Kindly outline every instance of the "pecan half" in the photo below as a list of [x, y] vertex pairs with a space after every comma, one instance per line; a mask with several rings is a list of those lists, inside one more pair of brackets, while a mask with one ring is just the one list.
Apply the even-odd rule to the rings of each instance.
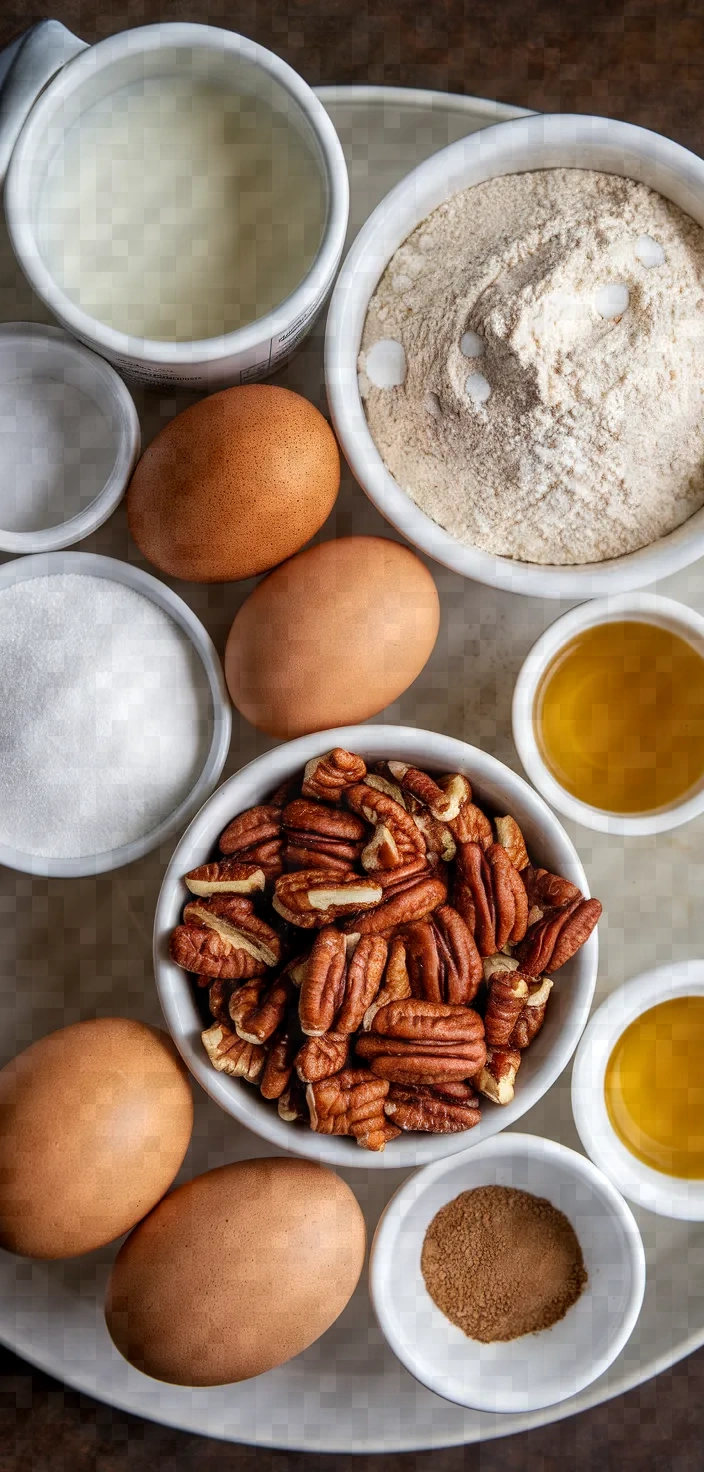
[[451, 906], [440, 906], [429, 921], [418, 922], [408, 925], [404, 932], [411, 992], [414, 997], [433, 1001], [468, 1004], [473, 1000], [483, 978], [482, 963], [473, 938], [461, 916]]
[[425, 844], [422, 835], [408, 812], [390, 796], [364, 783], [360, 783], [348, 789], [345, 794], [345, 800], [350, 809], [375, 827], [382, 825], [390, 832], [398, 850], [398, 864], [404, 864], [415, 859], [425, 857]]
[[529, 859], [522, 831], [513, 817], [507, 816], [495, 818], [495, 825], [498, 843], [504, 848], [511, 862], [518, 871], [525, 869], [529, 863]]
[[528, 1047], [543, 1026], [548, 999], [554, 983], [548, 976], [539, 979], [529, 986], [529, 993], [522, 1011], [507, 1042], [508, 1048], [522, 1050]]
[[207, 897], [217, 894], [240, 894], [247, 895], [265, 888], [265, 873], [257, 864], [229, 860], [202, 865], [186, 874], [185, 882], [189, 890], [196, 896]]
[[302, 789], [303, 796], [336, 802], [346, 788], [362, 781], [366, 775], [366, 766], [362, 758], [341, 748], [335, 748], [323, 756], [313, 758], [305, 765]]
[[411, 996], [411, 988], [407, 964], [405, 939], [399, 936], [392, 939], [389, 945], [387, 962], [382, 985], [376, 996], [365, 1012], [362, 1024], [364, 1030], [368, 1031], [377, 1012], [392, 1001], [404, 999]]
[[299, 1040], [295, 1033], [286, 1026], [282, 1026], [271, 1041], [260, 1081], [260, 1090], [263, 1097], [270, 1100], [279, 1099], [289, 1086], [294, 1066], [294, 1059], [298, 1048]]
[[404, 1131], [420, 1131], [434, 1133], [456, 1133], [472, 1128], [480, 1121], [481, 1116], [479, 1102], [473, 1089], [466, 1082], [455, 1085], [464, 1095], [454, 1098], [443, 1093], [443, 1087], [452, 1089], [452, 1085], [430, 1087], [424, 1086], [410, 1087], [392, 1083], [384, 1107], [386, 1115]]
[[386, 941], [378, 934], [361, 936], [348, 967], [342, 1004], [335, 1018], [334, 1026], [335, 1032], [349, 1036], [361, 1026], [365, 1013], [374, 1000], [380, 988], [386, 962], [388, 949]]
[[544, 869], [528, 867], [521, 873], [530, 906], [544, 911], [553, 908], [561, 908], [584, 897], [577, 886], [561, 876], [555, 875]]
[[398, 803], [403, 809], [407, 807], [406, 799], [399, 784], [391, 780], [383, 773], [376, 770], [367, 774], [364, 780], [367, 785], [385, 794]]
[[266, 1058], [266, 1051], [264, 1047], [244, 1041], [235, 1032], [221, 1024], [215, 1024], [201, 1034], [202, 1041], [211, 1063], [216, 1070], [232, 1076], [245, 1078], [248, 1082], [256, 1082], [263, 1070]]
[[507, 1047], [514, 1028], [522, 1012], [529, 993], [528, 983], [519, 971], [500, 971], [495, 973], [489, 984], [487, 1004], [484, 1019], [486, 1040], [489, 1047], [500, 1048]]
[[330, 1032], [322, 1035], [309, 1037], [296, 1054], [295, 1066], [298, 1077], [302, 1082], [313, 1083], [334, 1075], [343, 1069], [348, 1061], [350, 1044], [349, 1035]]
[[300, 1122], [310, 1124], [309, 1113], [306, 1097], [306, 1087], [295, 1075], [285, 1090], [278, 1098], [278, 1112], [281, 1119], [289, 1123]]
[[485, 850], [493, 841], [493, 833], [490, 821], [479, 807], [468, 801], [461, 809], [456, 818], [449, 823], [452, 833], [458, 843], [476, 842]]
[[515, 1081], [521, 1061], [521, 1052], [516, 1050], [501, 1050], [488, 1048], [485, 1064], [475, 1077], [473, 1083], [478, 1092], [500, 1105], [505, 1105], [513, 1101]]
[[211, 1015], [215, 1021], [222, 1022], [229, 1028], [230, 1024], [229, 1002], [233, 992], [235, 984], [234, 980], [216, 979], [210, 983], [208, 994], [208, 1004]]
[[341, 1071], [330, 1078], [307, 1085], [306, 1094], [312, 1130], [322, 1134], [353, 1136], [361, 1147], [377, 1151], [382, 1150], [390, 1137], [399, 1134], [397, 1129], [390, 1135], [384, 1113], [384, 1103], [388, 1090], [388, 1082], [372, 1077], [367, 1069], [350, 1069]]
[[272, 980], [264, 979], [249, 981], [234, 993], [229, 1004], [230, 1017], [239, 1036], [249, 1042], [263, 1044], [271, 1038], [283, 1021], [294, 990], [290, 977], [285, 972]]
[[282, 812], [279, 807], [270, 804], [254, 806], [236, 817], [226, 828], [220, 837], [219, 844], [221, 853], [227, 856], [239, 855], [255, 846], [259, 846], [265, 842], [280, 838]]
[[375, 828], [372, 838], [362, 851], [361, 856], [362, 867], [368, 872], [385, 871], [395, 870], [401, 867], [402, 861], [398, 846], [391, 830], [385, 823], [378, 823]]
[[517, 953], [521, 970], [528, 976], [538, 976], [544, 973], [552, 973], [568, 961], [584, 944], [595, 927], [602, 912], [602, 904], [596, 899], [576, 899], [562, 909], [550, 911], [529, 930]]
[[239, 980], [264, 975], [267, 964], [258, 959], [247, 950], [231, 943], [212, 930], [192, 925], [180, 925], [172, 932], [169, 945], [171, 959], [179, 966], [203, 979], [198, 985], [206, 986], [209, 979]]
[[456, 880], [454, 891], [454, 904], [472, 933], [482, 956], [490, 956], [501, 950], [510, 939], [517, 940], [525, 935], [528, 918], [528, 906], [521, 879], [501, 845], [491, 843], [484, 853], [479, 843], [460, 843], [458, 849]]
[[217, 895], [208, 899], [191, 901], [185, 906], [183, 918], [186, 925], [190, 924], [213, 930], [227, 943], [236, 948], [244, 950], [269, 967], [276, 965], [281, 957], [281, 940], [274, 929], [254, 914], [252, 903], [244, 897]]
[[283, 851], [283, 861], [286, 869], [291, 872], [314, 869], [326, 870], [330, 875], [344, 877], [354, 872], [354, 861], [334, 850], [344, 850], [348, 845], [332, 846], [328, 845], [323, 849], [321, 841], [316, 841], [315, 848], [287, 841]]
[[477, 1013], [467, 1007], [412, 999], [392, 1002], [376, 1013], [369, 1031], [356, 1038], [357, 1055], [367, 1060], [375, 1075], [403, 1084], [425, 1084], [471, 1078], [483, 1065], [486, 1055], [483, 1022]]
[[353, 930], [361, 935], [385, 933], [399, 926], [423, 918], [445, 902], [448, 889], [441, 879], [421, 877], [408, 888], [387, 899], [369, 913], [355, 917], [353, 921], [344, 922], [343, 929]]
[[284, 831], [290, 834], [296, 834], [296, 841], [302, 841], [304, 836], [309, 843], [313, 838], [318, 838], [355, 845], [366, 837], [366, 824], [353, 813], [340, 809], [334, 809], [317, 802], [301, 798], [290, 802], [283, 810], [282, 821]]
[[299, 1018], [302, 1031], [308, 1036], [322, 1036], [330, 1031], [344, 994], [346, 967], [346, 952], [345, 939], [339, 931], [332, 927], [325, 927], [318, 934], [305, 967], [305, 974], [301, 984], [299, 1000]]
[[273, 907], [283, 918], [300, 927], [313, 928], [329, 925], [337, 918], [377, 905], [382, 897], [382, 890], [373, 879], [354, 875], [338, 876], [319, 870], [305, 870], [281, 876], [276, 880]]

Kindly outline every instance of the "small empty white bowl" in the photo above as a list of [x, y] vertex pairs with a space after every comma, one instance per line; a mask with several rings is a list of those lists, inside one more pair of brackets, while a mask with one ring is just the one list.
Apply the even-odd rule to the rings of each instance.
[[[446, 1400], [487, 1412], [521, 1413], [547, 1407], [576, 1394], [606, 1371], [629, 1339], [641, 1310], [645, 1285], [645, 1258], [641, 1237], [629, 1207], [603, 1174], [585, 1157], [553, 1141], [510, 1132], [419, 1171], [404, 1183], [383, 1212], [371, 1247], [370, 1292], [379, 1324], [393, 1352], [416, 1379]], [[462, 1192], [486, 1185], [514, 1187], [548, 1199], [571, 1221], [580, 1243], [589, 1279], [579, 1299], [551, 1329], [503, 1343], [484, 1344], [470, 1338], [448, 1320], [429, 1295], [421, 1270], [421, 1253], [426, 1230], [438, 1211]]]
[[663, 1002], [679, 997], [704, 994], [704, 960], [699, 959], [665, 965], [631, 979], [615, 991], [593, 1015], [583, 1035], [576, 1055], [572, 1079], [572, 1107], [576, 1126], [584, 1147], [590, 1157], [629, 1200], [650, 1211], [669, 1218], [704, 1222], [704, 1180], [674, 1177], [649, 1167], [630, 1152], [615, 1132], [607, 1111], [604, 1090], [605, 1072], [613, 1049], [626, 1028], [639, 1016]]
[[60, 329], [25, 322], [0, 325], [0, 550], [20, 554], [50, 552], [69, 547], [96, 531], [114, 511], [125, 491], [140, 452], [140, 426], [134, 402], [122, 379], [109, 364]]
[[551, 806], [566, 816], [594, 830], [622, 836], [649, 836], [674, 829], [704, 812], [704, 779], [683, 799], [666, 807], [640, 814], [617, 814], [595, 807], [576, 798], [561, 786], [544, 761], [536, 736], [537, 698], [543, 677], [558, 655], [575, 638], [590, 628], [610, 622], [632, 621], [653, 624], [668, 629], [692, 645], [704, 656], [704, 617], [688, 606], [658, 595], [637, 592], [614, 595], [581, 604], [554, 622], [536, 642], [526, 657], [515, 683], [512, 710], [513, 736], [520, 759], [530, 780]]

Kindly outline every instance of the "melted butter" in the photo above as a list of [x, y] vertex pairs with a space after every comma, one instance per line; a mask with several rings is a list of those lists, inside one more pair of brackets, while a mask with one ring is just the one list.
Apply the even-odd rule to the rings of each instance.
[[704, 996], [689, 996], [669, 1000], [645, 1012], [624, 1031], [611, 1053], [605, 1075], [605, 1098], [609, 1119], [619, 1139], [634, 1156], [651, 1168], [679, 1178], [704, 1179]]
[[586, 630], [563, 648], [544, 676], [536, 700], [536, 737], [544, 761], [561, 786], [579, 800], [611, 813], [644, 813], [673, 805], [694, 789], [704, 774], [704, 658], [694, 646], [668, 629], [647, 622], [611, 621]]

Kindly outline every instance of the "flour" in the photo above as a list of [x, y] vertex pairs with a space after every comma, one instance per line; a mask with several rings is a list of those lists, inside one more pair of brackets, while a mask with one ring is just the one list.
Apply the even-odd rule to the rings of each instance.
[[[704, 504], [704, 229], [663, 197], [635, 181], [592, 171], [555, 169], [505, 176], [460, 192], [425, 219], [393, 256], [370, 303], [359, 357], [360, 379], [370, 431], [388, 469], [419, 507], [461, 541], [498, 555], [539, 563], [579, 564], [611, 558], [645, 546], [678, 526]], [[406, 375], [402, 385], [378, 389], [364, 370], [368, 352], [379, 339], [397, 341], [405, 351]]]

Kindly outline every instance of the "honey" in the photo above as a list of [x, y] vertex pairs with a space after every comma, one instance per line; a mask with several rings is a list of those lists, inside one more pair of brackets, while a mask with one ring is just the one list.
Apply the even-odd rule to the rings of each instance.
[[608, 621], [583, 631], [562, 649], [545, 674], [537, 693], [535, 709], [536, 738], [545, 764], [559, 784], [574, 797], [596, 808], [616, 814], [646, 813], [674, 805], [695, 789], [704, 774], [704, 658], [694, 645], [665, 627], [644, 621]]
[[608, 1115], [615, 1132], [628, 1150], [645, 1165], [671, 1176], [690, 1179], [704, 1179], [704, 1074], [701, 1067], [704, 1054], [704, 996], [684, 996], [664, 1002], [640, 1015], [622, 1034], [609, 1057], [605, 1077], [605, 1098]]

